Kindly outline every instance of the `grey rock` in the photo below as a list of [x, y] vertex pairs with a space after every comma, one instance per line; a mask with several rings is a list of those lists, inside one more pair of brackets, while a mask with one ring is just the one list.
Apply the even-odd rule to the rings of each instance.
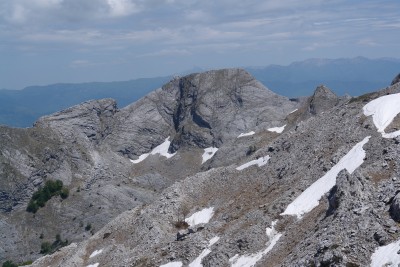
[[393, 198], [392, 203], [390, 207], [390, 214], [393, 220], [397, 221], [395, 222], [400, 222], [400, 194], [395, 194], [397, 195]]
[[400, 82], [400, 73], [392, 80], [391, 85], [395, 85], [395, 84]]
[[324, 111], [326, 111], [332, 108], [337, 105], [339, 99], [330, 89], [323, 85], [319, 85], [316, 89], [313, 95], [310, 99], [309, 109], [310, 113], [314, 115], [319, 114]]

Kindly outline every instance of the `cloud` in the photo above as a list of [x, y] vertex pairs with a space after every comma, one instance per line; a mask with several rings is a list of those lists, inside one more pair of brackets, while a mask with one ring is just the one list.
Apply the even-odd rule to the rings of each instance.
[[140, 11], [141, 8], [135, 3], [129, 0], [106, 0], [106, 1], [110, 8], [110, 15], [116, 17], [120, 17], [127, 16]]
[[171, 48], [173, 49], [163, 49], [159, 51], [148, 53], [143, 54], [138, 56], [139, 57], [151, 57], [168, 56], [185, 56], [193, 54], [186, 49], [177, 49]]

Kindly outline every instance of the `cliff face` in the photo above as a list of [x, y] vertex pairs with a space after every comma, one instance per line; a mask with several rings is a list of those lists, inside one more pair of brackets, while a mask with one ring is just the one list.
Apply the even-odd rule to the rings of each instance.
[[[123, 109], [117, 109], [115, 100], [107, 99], [87, 102], [39, 119], [32, 128], [22, 129], [1, 127], [0, 181], [0, 206], [2, 221], [0, 232], [5, 240], [0, 247], [0, 262], [10, 259], [28, 260], [39, 256], [40, 244], [45, 241], [53, 242], [57, 234], [70, 241], [79, 241], [91, 235], [84, 227], [91, 224], [94, 233], [116, 216], [126, 210], [152, 202], [159, 193], [174, 182], [214, 166], [222, 166], [227, 164], [224, 159], [208, 161], [202, 165], [203, 149], [209, 147], [223, 148], [241, 133], [252, 130], [259, 131], [283, 124], [286, 114], [299, 104], [270, 92], [246, 72], [238, 69], [229, 69], [196, 74], [174, 79], [161, 88]], [[27, 203], [32, 195], [46, 180], [61, 180], [70, 191], [68, 199], [53, 198], [34, 215], [25, 211]], [[135, 164], [141, 155], [150, 153], [161, 144], [167, 144], [168, 153], [179, 152], [169, 160], [158, 153], [151, 154], [145, 161]], [[249, 146], [245, 141], [240, 146]], [[169, 137], [169, 144], [164, 142]]]
[[[400, 187], [398, 162], [400, 162], [398, 124], [400, 83], [378, 92], [350, 99], [337, 97], [325, 87], [318, 87], [313, 96], [303, 101], [290, 101], [271, 92], [242, 70], [231, 69], [191, 75], [175, 79], [146, 97], [119, 111], [112, 100], [92, 101], [41, 119], [31, 130], [1, 128], [3, 136], [9, 136], [8, 142], [2, 143], [2, 168], [6, 169], [5, 161], [12, 165], [11, 175], [1, 177], [9, 197], [11, 188], [22, 188], [18, 201], [11, 199], [1, 202], [3, 209], [1, 214], [0, 233], [5, 242], [1, 244], [1, 258], [21, 261], [39, 257], [40, 243], [53, 240], [56, 233], [74, 243], [53, 254], [37, 259], [32, 266], [368, 266], [381, 266], [388, 263], [380, 251], [394, 257], [392, 263], [399, 263], [397, 251], [387, 251], [398, 240], [399, 196]], [[47, 179], [61, 179], [71, 192], [67, 199], [53, 198], [33, 216], [25, 211], [27, 201], [35, 189]], [[389, 116], [392, 120], [379, 121]]]

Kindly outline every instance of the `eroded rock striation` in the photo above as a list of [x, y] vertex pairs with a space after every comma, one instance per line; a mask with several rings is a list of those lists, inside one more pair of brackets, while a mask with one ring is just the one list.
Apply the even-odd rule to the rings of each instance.
[[[1, 234], [7, 242], [0, 254], [16, 260], [37, 259], [31, 266], [365, 266], [378, 266], [400, 263], [400, 256], [392, 248], [400, 239], [398, 222], [400, 181], [399, 137], [383, 138], [372, 117], [364, 113], [364, 106], [375, 99], [400, 92], [399, 83], [377, 92], [351, 99], [338, 97], [325, 87], [317, 87], [315, 94], [306, 100], [294, 101], [275, 95], [242, 70], [230, 69], [191, 75], [176, 79], [125, 109], [116, 110], [111, 100], [91, 102], [40, 120], [29, 137], [40, 143], [35, 131], [49, 131], [48, 144], [39, 146], [40, 157], [32, 151], [22, 167], [14, 165], [22, 182], [31, 181], [26, 177], [35, 173], [46, 173], [29, 186], [33, 191], [43, 180], [61, 177], [72, 193], [66, 200], [53, 199], [34, 216], [26, 213], [24, 200], [2, 212]], [[39, 257], [41, 230], [45, 241], [60, 231], [72, 243], [51, 255]], [[7, 149], [15, 148], [14, 158], [26, 152], [10, 140]], [[215, 151], [205, 162], [203, 155], [208, 151]], [[90, 233], [83, 228], [89, 224], [95, 229]], [[391, 257], [390, 262], [382, 256], [381, 251]], [[15, 222], [24, 220], [24, 229]], [[319, 195], [316, 205], [308, 206]], [[79, 116], [88, 122], [77, 123]], [[2, 159], [12, 159], [3, 153]], [[63, 228], [53, 224], [58, 220]], [[69, 124], [75, 131], [67, 131]], [[282, 131], [269, 131], [279, 127]], [[293, 211], [285, 212], [290, 205]]]

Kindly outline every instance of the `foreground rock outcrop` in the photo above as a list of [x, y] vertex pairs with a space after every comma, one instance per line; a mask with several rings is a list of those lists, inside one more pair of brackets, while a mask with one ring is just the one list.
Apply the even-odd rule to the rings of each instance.
[[[395, 128], [396, 114], [389, 107], [393, 121], [382, 135], [378, 126], [383, 108], [365, 110], [366, 105], [382, 97], [400, 98], [400, 83], [372, 94], [350, 99], [337, 97], [325, 87], [318, 87], [313, 96], [305, 100], [291, 101], [270, 92], [241, 70], [221, 70], [187, 76], [173, 81], [123, 110], [115, 110], [111, 100], [83, 104], [93, 111], [84, 117], [89, 123], [76, 123], [76, 116], [63, 115], [65, 128], [53, 124], [61, 114], [39, 120], [37, 128], [51, 130], [55, 148], [64, 147], [59, 151], [40, 149], [48, 163], [42, 165], [48, 177], [39, 177], [44, 180], [61, 177], [73, 193], [65, 200], [54, 199], [34, 216], [25, 213], [23, 201], [2, 213], [5, 219], [0, 228], [9, 248], [21, 250], [20, 254], [6, 251], [1, 255], [13, 255], [15, 259], [28, 259], [22, 253], [32, 250], [31, 258], [37, 258], [41, 241], [38, 234], [46, 227], [45, 239], [59, 231], [73, 243], [52, 254], [37, 259], [31, 266], [277, 266], [369, 266], [378, 266], [400, 263], [400, 256], [393, 249], [400, 238], [400, 229], [397, 222], [399, 182], [400, 140]], [[63, 224], [64, 231], [45, 219], [58, 220]], [[22, 218], [26, 222], [24, 231], [15, 221]], [[95, 229], [91, 233], [82, 229], [89, 224]], [[215, 104], [217, 92], [223, 101]], [[67, 111], [68, 114], [88, 114], [84, 112]], [[16, 241], [24, 233], [25, 243]], [[71, 119], [74, 131], [67, 131]], [[64, 138], [63, 130], [71, 134]]]

